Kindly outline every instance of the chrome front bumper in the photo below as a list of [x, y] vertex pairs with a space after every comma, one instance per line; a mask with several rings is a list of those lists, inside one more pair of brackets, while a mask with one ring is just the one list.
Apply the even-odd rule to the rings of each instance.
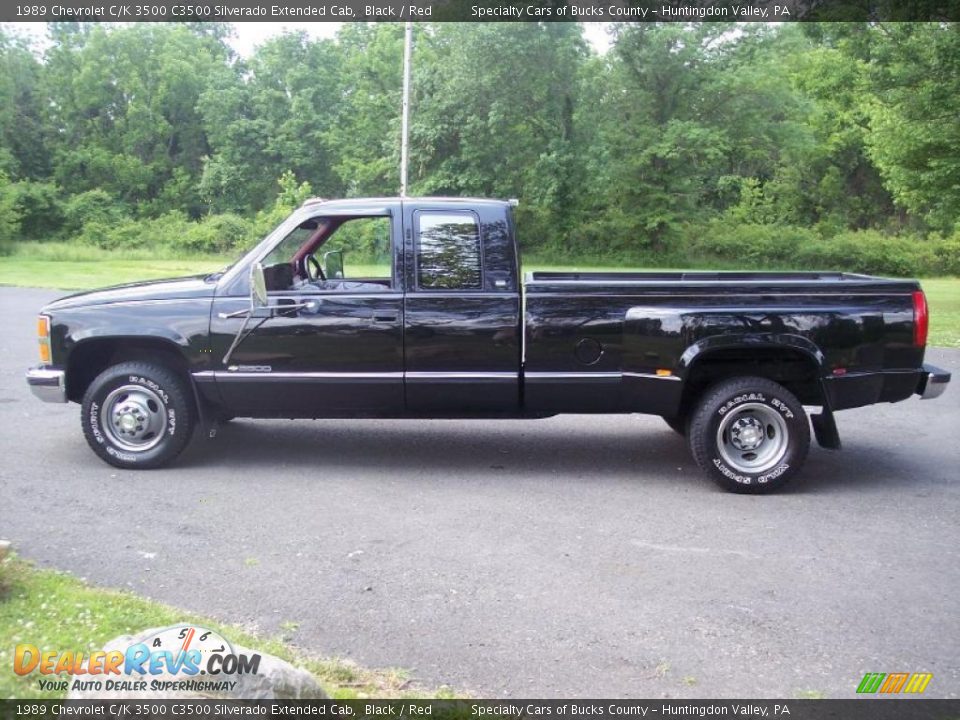
[[931, 399], [939, 397], [946, 389], [952, 375], [948, 372], [939, 368], [925, 363], [923, 366], [923, 373], [917, 388], [916, 393], [920, 395], [921, 399]]
[[26, 377], [27, 382], [34, 395], [44, 402], [59, 403], [67, 403], [65, 380], [65, 371], [43, 367], [38, 367], [27, 370]]

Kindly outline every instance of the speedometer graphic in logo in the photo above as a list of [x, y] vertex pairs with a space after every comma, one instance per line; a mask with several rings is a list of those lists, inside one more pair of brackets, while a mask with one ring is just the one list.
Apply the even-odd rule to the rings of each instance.
[[[175, 625], [160, 630], [144, 641], [152, 653], [161, 652], [171, 653], [174, 659], [189, 657], [195, 661], [190, 664], [200, 668], [208, 668], [211, 656], [231, 656], [235, 653], [229, 641], [216, 631], [192, 625]], [[205, 670], [201, 669], [200, 673], [205, 674]]]

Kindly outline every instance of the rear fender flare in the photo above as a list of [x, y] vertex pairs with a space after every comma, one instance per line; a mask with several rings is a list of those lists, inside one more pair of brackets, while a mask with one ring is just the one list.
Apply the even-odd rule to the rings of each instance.
[[727, 334], [704, 338], [688, 346], [681, 355], [677, 369], [680, 374], [687, 375], [695, 364], [711, 353], [720, 350], [761, 348], [766, 349], [785, 349], [799, 352], [814, 362], [822, 380], [825, 358], [821, 350], [811, 340], [798, 335], [775, 333], [751, 333], [747, 334]]
[[829, 399], [824, 382], [825, 357], [819, 347], [807, 338], [798, 335], [779, 333], [750, 333], [725, 335], [704, 338], [688, 346], [682, 354], [676, 371], [686, 382], [697, 363], [709, 358], [711, 354], [718, 351], [738, 349], [790, 350], [808, 358], [816, 367], [818, 385], [824, 414], [832, 413], [829, 403]]

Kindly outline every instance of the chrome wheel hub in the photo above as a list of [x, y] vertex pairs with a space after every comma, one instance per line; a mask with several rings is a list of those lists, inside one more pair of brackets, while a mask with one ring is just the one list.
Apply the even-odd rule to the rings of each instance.
[[753, 416], [739, 418], [733, 424], [730, 430], [731, 442], [737, 449], [746, 450], [753, 450], [759, 447], [763, 442], [765, 435], [764, 429], [760, 422]]
[[159, 395], [150, 389], [139, 385], [125, 385], [112, 392], [105, 400], [102, 421], [103, 429], [113, 443], [120, 447], [133, 452], [142, 452], [150, 449], [160, 442], [167, 425], [166, 408]]
[[757, 474], [766, 472], [776, 467], [783, 459], [787, 452], [789, 444], [789, 432], [786, 422], [779, 411], [763, 403], [746, 403], [733, 409], [724, 416], [717, 429], [716, 443], [721, 458], [731, 469], [744, 473]]

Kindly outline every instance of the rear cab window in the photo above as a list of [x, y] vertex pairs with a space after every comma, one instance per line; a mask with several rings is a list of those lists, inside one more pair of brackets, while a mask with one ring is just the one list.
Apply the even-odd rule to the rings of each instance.
[[472, 211], [418, 211], [416, 215], [416, 239], [415, 246], [417, 287], [421, 290], [481, 290], [483, 286], [483, 263], [479, 220]]

